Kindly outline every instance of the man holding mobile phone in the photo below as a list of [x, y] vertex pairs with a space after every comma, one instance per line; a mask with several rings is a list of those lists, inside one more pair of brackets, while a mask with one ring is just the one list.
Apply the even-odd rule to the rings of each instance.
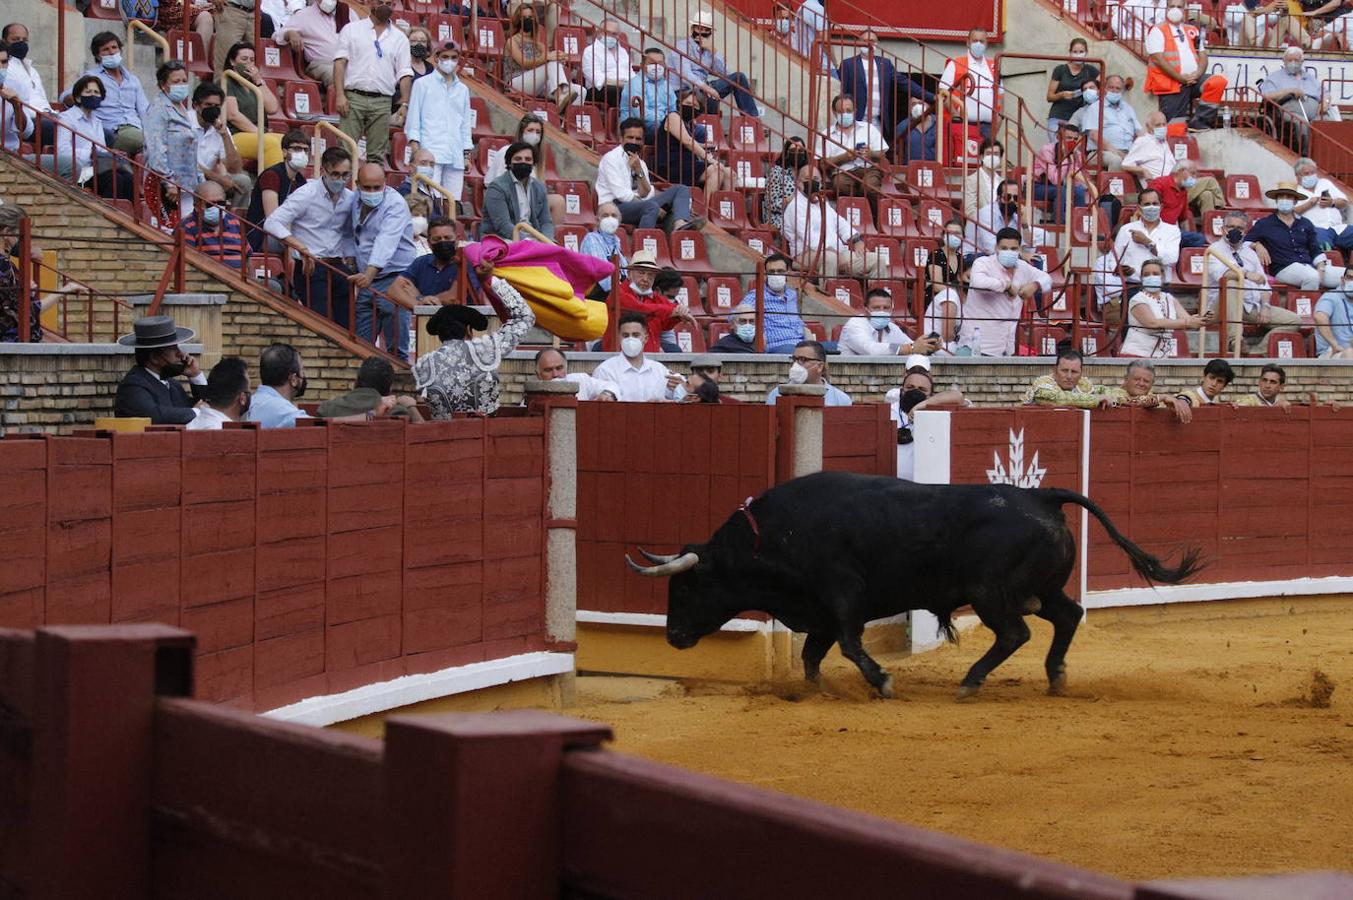
[[[201, 371], [196, 358], [181, 349], [180, 344], [194, 340], [196, 334], [190, 329], [176, 326], [171, 316], [151, 316], [135, 320], [132, 334], [121, 337], [118, 342], [121, 346], [134, 348], [136, 365], [125, 375], [118, 387], [115, 402], [115, 412], [118, 417], [141, 417], [150, 419], [152, 424], [186, 424], [194, 420], [198, 414], [193, 404], [206, 397], [207, 380]], [[191, 398], [177, 380], [180, 375], [190, 379]]]
[[880, 165], [889, 147], [878, 128], [870, 121], [856, 119], [854, 98], [843, 94], [835, 97], [832, 106], [833, 115], [830, 127], [822, 139], [818, 154], [832, 170], [832, 187], [839, 196], [867, 196], [873, 201], [881, 192], [884, 173]]

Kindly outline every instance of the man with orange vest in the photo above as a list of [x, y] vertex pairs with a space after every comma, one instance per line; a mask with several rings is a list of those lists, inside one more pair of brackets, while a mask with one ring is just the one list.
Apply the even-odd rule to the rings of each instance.
[[986, 58], [987, 32], [977, 27], [968, 33], [967, 55], [948, 60], [939, 83], [939, 90], [949, 95], [950, 114], [953, 120], [978, 125], [984, 140], [990, 138], [993, 121], [998, 110], [1000, 89], [992, 62]]
[[1144, 92], [1157, 95], [1159, 108], [1169, 122], [1188, 121], [1191, 128], [1208, 128], [1201, 116], [1193, 116], [1193, 103], [1199, 96], [1207, 62], [1207, 55], [1202, 35], [1197, 26], [1184, 22], [1186, 0], [1167, 0], [1165, 20], [1154, 26], [1146, 35], [1145, 50], [1149, 60]]

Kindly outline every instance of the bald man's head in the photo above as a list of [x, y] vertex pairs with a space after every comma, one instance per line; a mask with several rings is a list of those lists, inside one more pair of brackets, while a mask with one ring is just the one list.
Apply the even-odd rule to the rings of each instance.
[[383, 191], [385, 184], [385, 169], [377, 163], [365, 163], [358, 170], [358, 188], [365, 192], [372, 192]]

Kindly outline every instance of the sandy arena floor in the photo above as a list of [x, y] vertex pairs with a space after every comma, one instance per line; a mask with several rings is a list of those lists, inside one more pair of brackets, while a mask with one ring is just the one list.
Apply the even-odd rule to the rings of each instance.
[[857, 671], [833, 652], [824, 668], [824, 692], [813, 692], [806, 685], [696, 686], [655, 680], [599, 677], [580, 679], [578, 715], [614, 725], [618, 751], [991, 843], [1132, 879], [1188, 875], [1213, 876], [1353, 866], [1353, 600], [1179, 605], [1165, 609], [1091, 613], [1068, 655], [1071, 697], [1046, 697], [1042, 661], [1051, 633], [1041, 619], [1029, 618], [1034, 638], [990, 678], [979, 699], [961, 704], [951, 698], [964, 670], [990, 645], [989, 631], [966, 632], [960, 645], [916, 657], [879, 660], [893, 673], [899, 700], [871, 700]]

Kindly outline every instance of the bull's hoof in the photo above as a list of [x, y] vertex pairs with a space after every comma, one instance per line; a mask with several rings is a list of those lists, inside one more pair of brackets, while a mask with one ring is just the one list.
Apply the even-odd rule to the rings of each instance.
[[885, 699], [894, 699], [893, 680], [891, 676], [885, 676], [883, 681], [878, 689], [881, 697]]
[[956, 694], [955, 701], [963, 701], [971, 699], [977, 695], [980, 689], [980, 685], [961, 685]]
[[1048, 690], [1049, 696], [1066, 696], [1067, 692], [1067, 681], [1065, 676], [1059, 676], [1050, 680]]

